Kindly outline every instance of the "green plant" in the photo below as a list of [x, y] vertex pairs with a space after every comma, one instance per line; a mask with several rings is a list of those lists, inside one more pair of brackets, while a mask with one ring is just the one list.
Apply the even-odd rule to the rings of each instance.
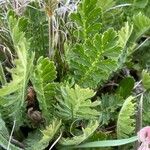
[[105, 94], [106, 95], [102, 95], [100, 101], [101, 102], [100, 107], [100, 113], [101, 111], [100, 117], [100, 121], [102, 124], [103, 125], [108, 125], [110, 122], [115, 121], [116, 121], [118, 114], [117, 110], [121, 107], [124, 101], [123, 98], [118, 95], [115, 95], [111, 94], [111, 95]]
[[60, 144], [67, 146], [76, 145], [78, 145], [91, 136], [97, 128], [99, 124], [98, 125], [98, 121], [92, 120], [91, 119], [86, 128], [82, 128], [83, 134], [76, 136], [74, 136], [70, 138], [62, 138], [60, 142]]
[[56, 107], [58, 111], [57, 112], [59, 117], [64, 119], [65, 120], [70, 120], [74, 121], [76, 119], [95, 119], [100, 115], [98, 111], [95, 109], [93, 109], [101, 103], [98, 101], [91, 102], [90, 98], [92, 98], [95, 94], [93, 90], [90, 90], [88, 87], [87, 89], [81, 88], [77, 85], [76, 84], [74, 88], [70, 88], [69, 86], [64, 87], [62, 86], [60, 90], [61, 90], [62, 97], [57, 99], [59, 103]]
[[8, 142], [9, 140], [9, 133], [4, 121], [1, 116], [1, 113], [0, 115], [0, 125], [1, 123], [0, 132], [0, 146], [5, 149], [8, 149], [9, 148], [13, 150], [21, 150], [21, 148], [19, 148], [13, 144], [12, 144]]
[[119, 113], [117, 124], [117, 134], [118, 138], [126, 138], [134, 133], [135, 127], [135, 121], [134, 117], [135, 113], [135, 102], [133, 101], [134, 99], [134, 97], [128, 97], [125, 101]]
[[33, 85], [34, 89], [36, 93], [37, 99], [39, 103], [40, 110], [42, 111], [42, 114], [48, 124], [51, 119], [51, 118], [53, 115], [53, 111], [54, 111], [52, 107], [54, 104], [54, 103], [53, 99], [56, 93], [55, 88], [56, 90], [56, 83], [55, 85], [54, 81], [56, 78], [56, 69], [53, 62], [48, 59], [49, 58], [44, 58], [40, 57], [37, 61], [37, 63], [34, 67], [34, 70], [31, 79], [31, 81]]
[[26, 147], [27, 150], [34, 150], [41, 149], [41, 150], [46, 148], [47, 146], [48, 148], [49, 143], [54, 137], [54, 136], [58, 131], [61, 125], [61, 120], [54, 119], [51, 121], [51, 125], [50, 123], [46, 128], [41, 130], [42, 131], [37, 130], [35, 133], [31, 133], [25, 141], [24, 141], [27, 146]]
[[[149, 104], [148, 96], [150, 77], [147, 66], [149, 57], [145, 52], [141, 58], [141, 51], [145, 50], [145, 44], [149, 45], [149, 40], [150, 18], [147, 9], [150, 1], [126, 0], [122, 1], [118, 0], [101, 0], [61, 1], [47, 0], [45, 1], [36, 1], [21, 3], [6, 2], [0, 8], [0, 21], [1, 25], [0, 30], [0, 51], [2, 55], [0, 59], [0, 126], [0, 146], [5, 149], [19, 149], [24, 148], [28, 150], [60, 149], [85, 148], [109, 147], [118, 146], [127, 144], [125, 148], [130, 150], [130, 143], [137, 141], [137, 136], [131, 137], [136, 134], [137, 127], [141, 126], [141, 120], [146, 126], [149, 122], [149, 112], [146, 108]], [[141, 78], [143, 84], [141, 100], [138, 103], [138, 97], [136, 91], [141, 82]], [[144, 65], [134, 63], [139, 56]], [[135, 69], [135, 65], [139, 65], [141, 69]], [[144, 69], [148, 70], [140, 73]], [[103, 142], [98, 140], [104, 139]], [[9, 66], [6, 62], [9, 61]], [[137, 121], [140, 117], [140, 122]]]
[[[92, 1], [90, 1], [84, 0], [80, 5], [78, 9], [77, 13], [72, 14], [71, 17], [72, 19], [78, 26], [79, 31], [77, 33], [75, 30], [75, 35], [78, 41], [78, 36], [82, 44], [75, 44], [71, 50], [67, 53], [67, 59], [69, 64], [69, 68], [72, 76], [78, 84], [84, 87], [89, 87], [95, 89], [100, 85], [108, 80], [113, 73], [113, 72], [118, 70], [122, 65], [122, 64], [126, 58], [125, 48], [129, 38], [132, 32], [132, 26], [131, 26], [127, 23], [126, 22], [125, 27], [122, 27], [120, 31], [116, 32], [112, 27], [104, 32], [105, 33], [101, 32], [101, 24], [99, 23], [101, 19], [100, 13], [101, 15], [101, 10], [94, 5], [93, 5]], [[96, 1], [93, 3], [95, 4], [98, 2]]]
[[25, 37], [25, 33], [22, 30], [26, 21], [27, 20], [23, 17], [17, 20], [12, 12], [9, 12], [8, 15], [8, 20], [10, 31], [14, 46], [15, 49], [17, 54], [17, 58], [14, 59], [13, 63], [14, 67], [12, 69], [8, 69], [8, 70], [11, 74], [12, 78], [12, 81], [8, 83], [5, 84], [0, 90], [0, 95], [3, 106], [2, 106], [4, 110], [7, 115], [12, 117], [13, 119], [17, 121], [17, 124], [18, 126], [22, 124], [23, 122], [23, 114], [25, 111], [25, 102], [27, 90], [27, 87], [31, 73], [33, 67], [34, 53], [30, 53], [28, 52], [29, 48], [29, 39], [28, 41]]

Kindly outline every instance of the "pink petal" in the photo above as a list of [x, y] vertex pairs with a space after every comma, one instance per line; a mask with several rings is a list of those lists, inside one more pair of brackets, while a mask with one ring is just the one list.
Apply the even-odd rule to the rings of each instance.
[[144, 143], [142, 143], [140, 147], [139, 146], [138, 150], [150, 150], [149, 145]]
[[138, 136], [138, 140], [142, 142], [148, 142], [146, 143], [150, 144], [150, 126], [149, 126], [142, 128], [137, 134]]

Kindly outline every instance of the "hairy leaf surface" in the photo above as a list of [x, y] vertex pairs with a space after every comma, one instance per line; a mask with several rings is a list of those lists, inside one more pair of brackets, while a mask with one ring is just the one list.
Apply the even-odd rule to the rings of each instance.
[[37, 98], [38, 99], [40, 108], [44, 117], [47, 121], [50, 120], [50, 116], [52, 116], [53, 110], [53, 101], [52, 101], [55, 94], [55, 90], [56, 84], [55, 86], [54, 80], [56, 77], [56, 69], [54, 65], [54, 62], [51, 61], [47, 58], [40, 57], [37, 62], [37, 64], [34, 69], [34, 71], [32, 77], [32, 81], [34, 88], [36, 92]]
[[5, 98], [5, 105], [3, 105], [8, 112], [8, 114], [18, 121], [21, 121], [25, 105], [26, 94], [27, 90], [27, 85], [29, 80], [30, 74], [32, 70], [33, 66], [34, 55], [33, 53], [29, 54], [28, 49], [29, 51], [29, 39], [28, 41], [25, 37], [25, 33], [22, 31], [23, 25], [24, 27], [25, 20], [23, 17], [17, 20], [13, 14], [12, 16], [11, 12], [8, 16], [8, 23], [10, 28], [10, 32], [13, 42], [15, 50], [17, 54], [16, 60], [15, 58], [13, 62], [14, 67], [12, 69], [8, 69], [8, 70], [11, 74], [12, 78], [12, 81], [6, 84], [0, 90], [0, 98], [1, 96], [4, 100]]
[[119, 113], [117, 124], [117, 134], [118, 138], [126, 138], [133, 134], [135, 129], [135, 121], [134, 117], [135, 113], [135, 102], [133, 101], [134, 99], [135, 98], [131, 96], [127, 98], [124, 103]]
[[61, 88], [61, 93], [62, 97], [58, 98], [58, 100], [59, 104], [56, 107], [58, 110], [57, 114], [58, 112], [59, 117], [61, 117], [65, 120], [83, 119], [91, 119], [96, 118], [99, 116], [99, 112], [94, 108], [100, 104], [100, 102], [96, 101], [93, 102], [89, 99], [92, 98], [95, 94], [96, 93], [92, 90], [91, 90], [88, 88], [85, 89], [80, 87], [77, 85], [76, 84], [74, 88], [70, 88], [69, 86], [64, 87], [63, 85]]
[[74, 48], [70, 52], [70, 57], [69, 55], [70, 63], [69, 61], [70, 69], [74, 72], [74, 76], [73, 76], [78, 84], [84, 87], [96, 88], [97, 86], [105, 81], [109, 78], [111, 74], [119, 68], [119, 64], [118, 61], [120, 56], [122, 52], [122, 47], [120, 46], [119, 45], [117, 32], [110, 28], [102, 34], [97, 34], [91, 39], [86, 40], [83, 44], [76, 44]]
[[97, 128], [99, 124], [98, 121], [94, 120], [90, 120], [90, 121], [87, 126], [86, 128], [82, 128], [83, 134], [79, 135], [80, 136], [75, 136], [71, 138], [62, 138], [60, 142], [60, 144], [68, 146], [71, 145], [77, 145], [81, 143], [85, 140], [90, 136], [93, 134], [93, 133]]
[[49, 146], [50, 141], [52, 140], [59, 129], [61, 125], [61, 120], [55, 119], [46, 127], [47, 128], [43, 130], [43, 129], [40, 131], [36, 131], [34, 134], [30, 134], [28, 138], [27, 138], [25, 142], [27, 146], [26, 149], [29, 150], [42, 150]]

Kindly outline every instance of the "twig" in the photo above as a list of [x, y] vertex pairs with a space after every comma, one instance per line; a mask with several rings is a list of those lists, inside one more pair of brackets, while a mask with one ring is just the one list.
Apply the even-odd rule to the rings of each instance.
[[59, 136], [51, 146], [49, 149], [49, 150], [53, 150], [52, 149], [60, 139], [62, 136], [62, 131]]
[[11, 141], [11, 143], [19, 147], [24, 149], [25, 148], [24, 144], [23, 144], [15, 139], [12, 138]]
[[120, 85], [116, 83], [111, 82], [113, 83], [109, 83], [103, 86], [105, 87], [110, 86], [114, 86], [118, 87]]
[[121, 7], [131, 6], [133, 4], [127, 4], [129, 3], [125, 4], [121, 4], [110, 8], [105, 11], [106, 12], [111, 11], [109, 10], [113, 10], [117, 8], [123, 8]]
[[53, 27], [52, 24], [52, 19], [49, 15], [48, 20], [49, 34], [49, 56], [51, 59], [53, 50], [52, 42], [53, 38], [52, 33], [53, 28], [51, 27]]
[[138, 123], [137, 121], [138, 129], [137, 127], [138, 131], [142, 128], [142, 117], [143, 103], [143, 94], [142, 94], [140, 99], [139, 106], [139, 110]]
[[141, 47], [149, 40], [150, 40], [150, 37], [147, 37], [138, 47], [133, 51], [135, 51], [139, 49]]
[[[136, 116], [136, 134], [142, 127], [142, 117], [143, 103], [143, 94], [142, 92], [138, 106], [138, 110]], [[133, 149], [137, 150], [139, 146], [139, 142], [137, 141], [135, 144], [135, 148]]]
[[8, 144], [7, 149], [8, 150], [10, 149], [10, 146], [12, 138], [13, 133], [15, 128], [16, 122], [16, 120], [14, 120], [14, 122], [12, 130], [10, 135]]
[[141, 84], [142, 80], [140, 80], [140, 81], [136, 83], [133, 89], [135, 89]]

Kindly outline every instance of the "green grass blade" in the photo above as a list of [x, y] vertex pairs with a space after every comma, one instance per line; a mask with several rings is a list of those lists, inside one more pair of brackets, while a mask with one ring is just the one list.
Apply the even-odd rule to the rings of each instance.
[[75, 148], [85, 148], [100, 147], [111, 147], [124, 145], [130, 143], [137, 141], [137, 136], [136, 136], [129, 138], [125, 139], [111, 140], [99, 141], [91, 142], [79, 145], [74, 147]]

